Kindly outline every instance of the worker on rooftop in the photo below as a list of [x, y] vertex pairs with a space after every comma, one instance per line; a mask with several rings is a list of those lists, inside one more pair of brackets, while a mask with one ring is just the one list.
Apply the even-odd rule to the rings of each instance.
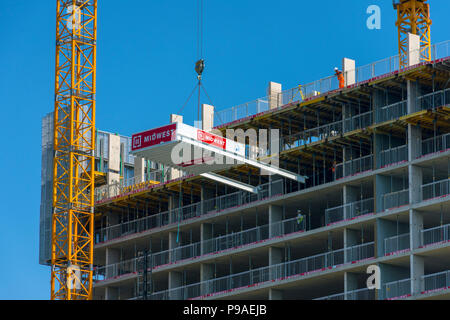
[[341, 71], [336, 67], [334, 68], [336, 69], [334, 69], [339, 82], [339, 88], [344, 88], [345, 86], [345, 81], [343, 72]]

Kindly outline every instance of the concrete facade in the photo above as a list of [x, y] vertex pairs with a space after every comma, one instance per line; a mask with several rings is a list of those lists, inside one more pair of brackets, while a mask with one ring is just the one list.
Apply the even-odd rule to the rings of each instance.
[[[332, 129], [340, 133], [305, 142], [306, 146], [282, 150], [280, 164], [283, 169], [289, 160], [298, 159], [298, 169], [291, 164], [290, 171], [310, 176], [305, 185], [276, 177], [257, 177], [255, 172], [235, 171], [233, 178], [245, 183], [260, 185], [260, 194], [252, 195], [203, 180], [196, 184], [194, 179], [182, 183], [183, 194], [169, 187], [135, 200], [128, 205], [111, 203], [96, 207], [103, 214], [108, 211], [108, 225], [117, 229], [98, 227], [102, 241], [98, 241], [95, 248], [98, 280], [95, 285], [95, 298], [100, 299], [140, 299], [138, 284], [140, 274], [132, 265], [137, 251], [151, 247], [154, 264], [151, 275], [153, 286], [149, 299], [279, 299], [288, 300], [311, 299], [338, 300], [447, 299], [450, 282], [450, 194], [448, 181], [450, 166], [450, 130], [444, 126], [437, 131], [422, 121], [405, 123], [404, 117], [420, 117], [416, 113], [423, 109], [421, 97], [433, 91], [426, 83], [405, 78], [382, 80], [365, 88], [353, 88], [348, 96], [338, 93], [324, 102], [311, 103], [307, 108], [342, 105], [335, 116], [333, 108], [327, 111], [328, 117], [310, 112], [305, 119], [313, 118], [307, 126], [291, 126], [286, 119], [296, 119], [302, 109], [282, 111], [279, 122], [284, 131], [295, 134], [334, 122], [341, 122]], [[367, 288], [367, 268], [375, 265], [380, 271], [380, 288], [372, 291]], [[213, 106], [203, 106], [203, 130], [212, 129], [213, 125], [204, 119], [213, 118]], [[144, 204], [147, 199], [161, 197], [162, 208], [148, 212]], [[270, 83], [269, 94], [272, 98], [281, 92], [281, 84]], [[354, 60], [344, 59], [344, 70], [354, 70]], [[356, 97], [357, 93], [368, 97], [357, 102], [344, 100], [347, 96]], [[280, 101], [269, 98], [270, 109], [279, 108]], [[139, 159], [135, 166], [135, 175], [141, 176]], [[346, 80], [348, 85], [354, 84], [356, 80], [351, 74]], [[342, 144], [341, 148], [330, 147], [335, 140]], [[327, 155], [317, 145], [327, 145]], [[416, 44], [411, 36], [411, 48]], [[275, 114], [271, 119], [274, 124], [277, 119]], [[257, 125], [253, 119], [249, 126]], [[244, 121], [239, 126], [246, 129]]]

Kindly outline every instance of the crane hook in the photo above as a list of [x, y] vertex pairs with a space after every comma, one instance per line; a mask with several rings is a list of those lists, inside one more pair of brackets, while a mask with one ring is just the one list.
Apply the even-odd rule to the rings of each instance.
[[195, 65], [195, 71], [197, 72], [198, 76], [198, 80], [201, 80], [203, 71], [204, 71], [205, 67], [205, 63], [204, 59], [201, 59], [197, 61]]

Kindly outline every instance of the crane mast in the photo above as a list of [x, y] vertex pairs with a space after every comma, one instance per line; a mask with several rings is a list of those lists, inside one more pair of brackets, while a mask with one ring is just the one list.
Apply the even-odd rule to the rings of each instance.
[[408, 60], [408, 34], [411, 33], [420, 36], [420, 61], [431, 61], [431, 28], [432, 22], [430, 18], [430, 6], [427, 0], [398, 0], [394, 2], [394, 7], [397, 11], [397, 20], [396, 25], [398, 29], [398, 39], [400, 63], [400, 67], [403, 68], [408, 65], [407, 58]]
[[51, 300], [92, 300], [93, 237], [94, 217], [93, 211], [94, 201], [95, 102], [96, 94], [96, 51], [97, 29], [97, 0], [57, 0], [55, 99], [54, 116], [53, 198], [52, 227]]

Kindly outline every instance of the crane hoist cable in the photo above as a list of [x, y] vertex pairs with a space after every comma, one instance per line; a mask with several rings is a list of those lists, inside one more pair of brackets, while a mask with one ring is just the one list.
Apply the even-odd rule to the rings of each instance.
[[205, 61], [203, 58], [203, 0], [197, 0], [197, 40], [196, 38], [197, 44], [197, 55], [198, 59], [195, 65], [195, 71], [197, 74], [197, 82], [192, 91], [183, 105], [178, 112], [179, 115], [188, 103], [192, 97], [196, 90], [198, 90], [197, 113], [197, 117], [194, 116], [194, 119], [200, 120], [201, 93], [202, 87], [206, 94], [206, 90], [202, 84], [202, 76], [205, 69]]

